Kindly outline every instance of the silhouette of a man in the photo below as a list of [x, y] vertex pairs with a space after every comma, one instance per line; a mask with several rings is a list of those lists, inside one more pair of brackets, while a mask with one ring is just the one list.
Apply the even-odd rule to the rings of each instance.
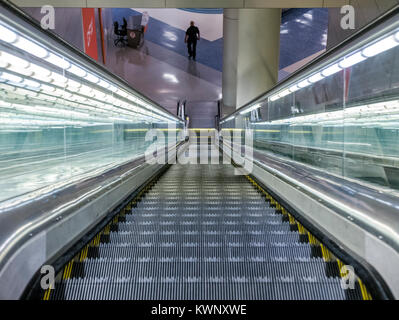
[[190, 21], [190, 27], [187, 29], [185, 39], [185, 43], [187, 43], [189, 58], [189, 59], [194, 58], [192, 59], [196, 60], [196, 51], [197, 41], [200, 40], [200, 33], [199, 28], [195, 26], [194, 21]]

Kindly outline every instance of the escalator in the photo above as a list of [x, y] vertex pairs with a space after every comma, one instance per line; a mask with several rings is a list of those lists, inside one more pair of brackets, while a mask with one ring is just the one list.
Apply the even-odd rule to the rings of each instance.
[[186, 300], [285, 299], [372, 299], [362, 282], [358, 279], [354, 290], [342, 290], [340, 271], [341, 261], [337, 259], [312, 235], [251, 178], [247, 176], [234, 174], [234, 167], [229, 164], [193, 164], [187, 165], [175, 164], [145, 187], [138, 196], [126, 205], [109, 224], [75, 255], [60, 271], [54, 288], [39, 292], [40, 298], [47, 300], [104, 299], [165, 300], [182, 299]]
[[[50, 32], [43, 31], [40, 26], [8, 1], [1, 1], [0, 6], [0, 148], [0, 227], [0, 299], [81, 300], [145, 299], [152, 300], [322, 299], [351, 300], [391, 299], [399, 297], [399, 202], [395, 179], [385, 177], [399, 168], [397, 147], [399, 105], [391, 93], [399, 88], [398, 64], [391, 68], [390, 81], [365, 76], [364, 70], [376, 70], [375, 58], [390, 64], [399, 52], [399, 6], [379, 21], [264, 94], [218, 122], [221, 132], [199, 125], [189, 131], [186, 123]], [[378, 92], [378, 98], [350, 91], [357, 79], [379, 79], [361, 87], [368, 92]], [[192, 162], [175, 164], [170, 161], [187, 152]], [[42, 272], [52, 268], [55, 276], [54, 282]], [[376, 49], [380, 43], [389, 44], [383, 53]], [[151, 161], [155, 152], [163, 162]], [[247, 160], [254, 167], [245, 174]], [[383, 146], [386, 154], [373, 154]], [[317, 95], [328, 91], [323, 100]], [[45, 279], [52, 283], [47, 289]]]

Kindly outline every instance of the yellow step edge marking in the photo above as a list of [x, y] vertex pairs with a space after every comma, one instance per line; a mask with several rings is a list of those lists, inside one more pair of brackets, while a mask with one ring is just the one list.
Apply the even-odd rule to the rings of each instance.
[[322, 244], [320, 244], [320, 246], [322, 251], [322, 255], [325, 262], [328, 262], [333, 260], [332, 256], [328, 249]]
[[316, 245], [316, 243], [315, 239], [311, 233], [309, 232], [307, 232], [309, 240], [309, 243], [313, 245]]
[[97, 247], [98, 245], [98, 235], [100, 234], [97, 234], [94, 239], [94, 247]]
[[81, 250], [80, 254], [80, 258], [79, 261], [82, 262], [84, 261], [84, 250], [85, 249]]
[[45, 292], [42, 300], [47, 301], [49, 301], [50, 296], [52, 288], [51, 285], [50, 286]]
[[69, 279], [72, 268], [73, 260], [71, 260], [67, 265], [64, 270], [64, 273], [63, 278], [66, 279], [64, 280]]
[[298, 222], [297, 221], [298, 230], [301, 235], [306, 234], [305, 228]]
[[368, 292], [366, 287], [360, 279], [359, 277], [358, 280], [361, 291], [363, 299], [364, 300], [372, 300], [372, 298], [370, 294]]
[[344, 265], [342, 261], [338, 259], [336, 260], [337, 262], [341, 278], [345, 277], [346, 276], [346, 272], [345, 274], [342, 269]]
[[68, 262], [68, 263], [64, 268], [63, 278], [64, 280], [67, 279], [68, 269], [70, 262]]
[[68, 280], [71, 276], [71, 274], [73, 269], [73, 265], [74, 261], [72, 259], [70, 266], [68, 276]]
[[84, 260], [86, 260], [88, 255], [89, 246], [86, 246], [84, 250]]

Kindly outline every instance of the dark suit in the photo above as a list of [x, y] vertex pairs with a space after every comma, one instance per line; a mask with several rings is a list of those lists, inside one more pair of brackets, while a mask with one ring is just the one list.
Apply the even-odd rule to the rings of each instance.
[[196, 51], [197, 41], [200, 34], [199, 29], [195, 26], [190, 26], [187, 30], [186, 32], [187, 40], [188, 53], [190, 57], [196, 58]]

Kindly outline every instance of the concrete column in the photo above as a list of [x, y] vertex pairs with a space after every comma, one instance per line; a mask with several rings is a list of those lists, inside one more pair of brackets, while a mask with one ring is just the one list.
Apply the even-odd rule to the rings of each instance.
[[223, 83], [223, 102], [224, 106], [238, 108], [242, 106], [257, 96], [274, 86], [278, 80], [280, 41], [281, 9], [229, 9], [225, 10], [224, 25], [224, 46]]
[[237, 103], [237, 77], [238, 49], [239, 19], [238, 21], [239, 13], [239, 9], [224, 9], [223, 27], [224, 33], [223, 65], [222, 82], [223, 104], [223, 113], [227, 112], [226, 108], [235, 110]]

